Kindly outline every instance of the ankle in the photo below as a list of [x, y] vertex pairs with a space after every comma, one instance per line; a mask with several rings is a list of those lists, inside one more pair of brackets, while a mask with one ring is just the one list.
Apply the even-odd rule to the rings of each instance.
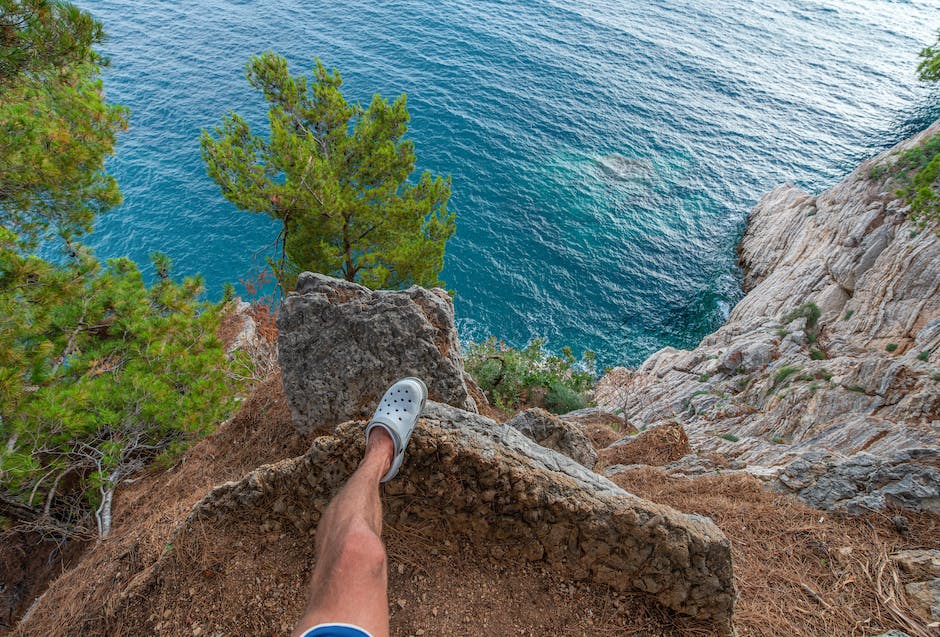
[[388, 471], [391, 466], [394, 457], [395, 449], [394, 441], [388, 431], [381, 427], [376, 427], [369, 434], [367, 441], [365, 454], [361, 463], [362, 465], [374, 463], [382, 467], [382, 476]]

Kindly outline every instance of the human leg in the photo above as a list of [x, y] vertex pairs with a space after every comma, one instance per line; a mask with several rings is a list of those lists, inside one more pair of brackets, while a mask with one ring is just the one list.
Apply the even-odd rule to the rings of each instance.
[[387, 432], [378, 428], [370, 433], [365, 456], [355, 472], [325, 510], [317, 530], [316, 544], [317, 562], [311, 577], [307, 609], [292, 635], [299, 637], [307, 629], [318, 624], [332, 622], [353, 624], [361, 627], [376, 637], [385, 637], [389, 633], [386, 556], [381, 539], [382, 515], [378, 484], [392, 463], [394, 444]]
[[427, 388], [420, 379], [406, 378], [397, 382], [386, 392], [367, 429], [366, 453], [358, 468], [324, 511], [317, 530], [316, 545], [317, 562], [311, 578], [307, 608], [292, 636], [300, 637], [311, 627], [327, 623], [350, 624], [365, 630], [375, 637], [387, 637], [389, 632], [386, 553], [381, 539], [382, 523], [382, 509], [379, 494], [379, 483], [394, 478], [402, 462], [404, 453], [427, 396]]

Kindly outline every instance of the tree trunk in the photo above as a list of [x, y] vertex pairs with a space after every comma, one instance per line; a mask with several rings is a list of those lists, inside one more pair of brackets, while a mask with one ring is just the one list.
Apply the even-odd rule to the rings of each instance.
[[345, 258], [345, 265], [344, 269], [345, 279], [350, 282], [354, 282], [356, 271], [352, 259], [350, 234], [349, 219], [348, 217], [344, 217], [343, 234], [343, 239]]
[[20, 502], [10, 495], [4, 492], [0, 492], [0, 515], [21, 522], [35, 522], [40, 520], [43, 516], [41, 512]]
[[116, 486], [116, 484], [109, 482], [110, 487], [101, 489], [102, 500], [95, 514], [98, 530], [99, 539], [104, 539], [108, 537], [111, 531], [112, 519], [112, 507], [113, 497]]

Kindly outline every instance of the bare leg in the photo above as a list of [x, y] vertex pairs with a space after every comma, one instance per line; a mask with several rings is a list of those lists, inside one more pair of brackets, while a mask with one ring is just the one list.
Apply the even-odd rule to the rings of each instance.
[[317, 529], [316, 544], [317, 561], [311, 578], [306, 611], [293, 632], [293, 637], [298, 637], [311, 627], [321, 623], [345, 623], [358, 625], [376, 637], [388, 637], [389, 631], [386, 553], [381, 539], [382, 509], [379, 494], [380, 479], [390, 467], [394, 452], [394, 444], [388, 433], [379, 428], [370, 433], [364, 458], [355, 472], [325, 510]]

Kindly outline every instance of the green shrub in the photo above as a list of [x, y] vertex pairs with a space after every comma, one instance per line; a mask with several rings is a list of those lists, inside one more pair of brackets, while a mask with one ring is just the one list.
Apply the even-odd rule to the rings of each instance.
[[854, 314], [854, 310], [848, 310], [845, 314], [844, 316], [844, 320], [849, 320]]
[[202, 280], [194, 276], [177, 283], [170, 278], [170, 261], [159, 255], [154, 259], [165, 274], [151, 287], [145, 286], [138, 267], [128, 259], [113, 259], [103, 265], [80, 247], [67, 263], [58, 265], [15, 251], [12, 235], [0, 233], [9, 242], [0, 246], [0, 314], [8, 318], [0, 335], [0, 415], [5, 426], [0, 431], [0, 480], [3, 488], [30, 505], [46, 509], [61, 526], [87, 529], [93, 517], [99, 536], [109, 535], [112, 501], [117, 485], [157, 460], [171, 461], [192, 442], [207, 434], [232, 411], [239, 382], [217, 334], [222, 306], [201, 301]]
[[799, 372], [800, 368], [796, 366], [788, 365], [783, 366], [775, 373], [773, 387], [777, 387], [783, 383], [792, 375]]
[[561, 355], [552, 354], [545, 349], [545, 339], [533, 339], [525, 348], [514, 348], [492, 336], [481, 343], [469, 343], [465, 350], [466, 360], [465, 367], [493, 404], [502, 409], [516, 409], [525, 405], [542, 406], [555, 413], [563, 413], [587, 406], [588, 402], [584, 395], [593, 385], [596, 380], [595, 359], [592, 352], [586, 350], [580, 361], [575, 358], [570, 348], [563, 348]]
[[544, 400], [545, 409], [556, 414], [562, 414], [584, 408], [588, 406], [588, 402], [582, 394], [575, 391], [561, 382], [555, 382], [549, 387]]
[[813, 331], [817, 326], [818, 321], [821, 316], [821, 311], [815, 303], [811, 302], [807, 302], [788, 313], [782, 318], [781, 323], [786, 325], [799, 318], [806, 318], [806, 328]]
[[813, 347], [810, 351], [810, 358], [813, 360], [823, 360], [827, 359], [826, 354], [822, 351]]
[[865, 393], [866, 391], [864, 387], [856, 385], [851, 385], [853, 386], [848, 386], [845, 388], [849, 391], [860, 393]]
[[926, 362], [929, 360], [929, 352], [925, 351], [922, 351], [918, 354], [917, 359], [921, 361]]
[[732, 442], [738, 442], [740, 439], [736, 436], [730, 433], [727, 433], [719, 435], [719, 437], [725, 440]]
[[698, 382], [703, 383], [707, 382], [711, 376], [707, 373], [701, 373], [698, 378]]
[[781, 437], [777, 436], [772, 439], [772, 443], [775, 444], [785, 444], [785, 440]]
[[896, 193], [910, 208], [910, 217], [921, 228], [932, 222], [940, 221], [940, 195], [937, 191], [938, 183], [940, 179], [940, 134], [928, 138], [919, 145], [897, 154], [897, 159], [886, 168], [890, 180], [897, 186]]
[[885, 350], [890, 353], [896, 351], [899, 347], [897, 343], [890, 343], [886, 345]]

